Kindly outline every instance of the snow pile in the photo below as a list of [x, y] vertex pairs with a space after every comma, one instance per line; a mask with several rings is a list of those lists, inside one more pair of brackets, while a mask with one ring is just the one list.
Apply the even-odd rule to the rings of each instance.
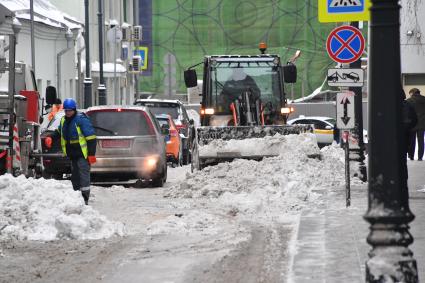
[[54, 180], [36, 179], [26, 179], [23, 175], [16, 178], [10, 175], [0, 176], [0, 240], [16, 239], [21, 240], [33, 240], [48, 241], [60, 239], [96, 239], [107, 238], [115, 235], [124, 236], [124, 225], [120, 223], [111, 222], [101, 215], [91, 207], [84, 204], [80, 191], [73, 191], [70, 182], [59, 182]]
[[315, 138], [314, 134], [306, 133], [305, 134], [293, 135], [283, 135], [277, 134], [273, 136], [267, 136], [263, 138], [253, 138], [241, 140], [226, 140], [216, 139], [205, 145], [199, 147], [199, 156], [216, 156], [222, 153], [239, 152], [242, 156], [265, 155], [269, 155], [273, 156], [288, 153], [295, 151], [302, 151], [305, 155], [318, 154], [319, 150]]
[[[261, 161], [239, 159], [229, 163], [221, 163], [187, 175], [186, 180], [179, 185], [171, 188], [166, 192], [165, 197], [184, 198], [205, 198], [217, 203], [229, 214], [258, 215], [261, 211], [264, 216], [278, 217], [285, 212], [298, 211], [308, 202], [317, 201], [321, 193], [330, 187], [340, 186], [344, 184], [344, 152], [337, 146], [332, 146], [319, 150], [312, 135], [290, 135], [277, 137], [282, 143], [277, 145], [277, 139], [263, 138], [264, 146], [272, 147], [280, 153], [278, 157], [265, 158]], [[245, 140], [247, 147], [261, 146], [261, 141], [251, 141]]]

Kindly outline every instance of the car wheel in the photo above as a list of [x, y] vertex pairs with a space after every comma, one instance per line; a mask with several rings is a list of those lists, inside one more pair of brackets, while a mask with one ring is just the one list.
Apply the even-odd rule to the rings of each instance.
[[52, 174], [52, 178], [58, 180], [63, 180], [63, 174]]
[[182, 166], [184, 163], [184, 154], [182, 146], [179, 151], [179, 154], [177, 164], [178, 166]]
[[164, 183], [166, 182], [167, 176], [167, 166], [164, 166], [163, 172], [161, 176], [152, 180], [152, 186], [155, 187], [163, 187]]
[[45, 179], [51, 179], [52, 178], [52, 174], [46, 172], [42, 172], [42, 177]]
[[138, 179], [134, 185], [135, 188], [145, 188], [146, 186], [146, 182], [142, 182], [144, 181], [142, 179]]
[[188, 165], [190, 162], [190, 153], [189, 149], [185, 149], [184, 151], [183, 149], [182, 160], [182, 164], [184, 165]]

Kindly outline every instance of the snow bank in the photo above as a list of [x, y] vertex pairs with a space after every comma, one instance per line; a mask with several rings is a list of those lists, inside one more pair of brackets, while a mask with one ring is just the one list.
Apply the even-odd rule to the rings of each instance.
[[73, 191], [72, 187], [70, 182], [60, 182], [55, 180], [51, 180], [26, 178], [22, 176], [16, 178], [9, 175], [0, 176], [0, 240], [16, 239], [21, 240], [33, 240], [48, 241], [62, 239], [97, 239], [106, 238], [116, 235], [124, 236], [124, 225], [121, 223], [111, 222], [101, 215], [90, 206], [85, 206], [80, 191]]
[[[232, 162], [221, 163], [187, 175], [186, 180], [179, 185], [172, 187], [165, 193], [165, 197], [182, 198], [206, 198], [213, 202], [218, 202], [226, 213], [236, 215], [253, 215], [257, 218], [260, 214], [268, 218], [280, 218], [282, 213], [300, 210], [307, 203], [319, 201], [320, 192], [330, 187], [340, 186], [344, 184], [344, 152], [337, 146], [326, 147], [319, 151], [313, 135], [307, 134], [303, 135], [292, 135], [240, 141], [239, 146], [255, 149], [257, 147], [265, 149], [270, 147], [273, 152], [278, 152], [280, 156], [268, 158], [258, 161], [239, 159]], [[311, 158], [313, 153], [317, 158]]]

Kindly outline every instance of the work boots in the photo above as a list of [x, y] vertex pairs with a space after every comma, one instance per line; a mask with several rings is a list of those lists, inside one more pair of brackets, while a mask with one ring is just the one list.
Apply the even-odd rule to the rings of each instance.
[[83, 190], [85, 191], [81, 191], [85, 204], [88, 205], [88, 202], [90, 194], [90, 190]]

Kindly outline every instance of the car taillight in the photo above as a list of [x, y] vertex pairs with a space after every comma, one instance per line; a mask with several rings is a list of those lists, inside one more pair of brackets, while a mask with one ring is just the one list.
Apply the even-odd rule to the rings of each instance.
[[183, 124], [179, 124], [177, 125], [176, 123], [176, 128], [178, 132], [183, 134], [185, 135], [187, 130], [187, 126]]
[[173, 129], [170, 129], [169, 134], [170, 132], [170, 135], [174, 137], [177, 136], [179, 135], [177, 134], [179, 134], [177, 130]]
[[51, 148], [52, 147], [52, 143], [53, 141], [51, 137], [47, 137], [44, 139], [44, 143], [47, 148]]

